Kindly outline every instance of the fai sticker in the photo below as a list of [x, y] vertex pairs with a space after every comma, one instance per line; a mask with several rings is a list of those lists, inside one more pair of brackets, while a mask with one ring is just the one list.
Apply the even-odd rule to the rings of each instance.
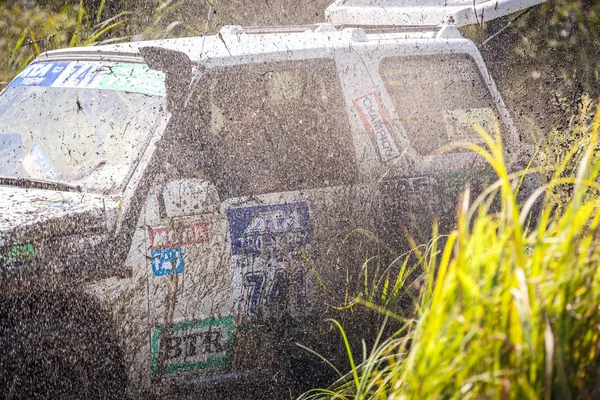
[[391, 120], [387, 114], [376, 92], [371, 92], [353, 101], [365, 128], [372, 138], [376, 145], [381, 160], [385, 163], [396, 158], [400, 155], [398, 148], [393, 138], [393, 126]]
[[266, 205], [230, 208], [225, 211], [229, 222], [232, 251], [232, 255], [236, 256], [243, 255], [263, 255], [271, 251], [288, 254], [298, 246], [302, 246], [310, 242], [308, 207], [307, 202], [299, 202], [270, 205]]
[[204, 369], [225, 365], [230, 362], [231, 352], [230, 342], [234, 327], [233, 318], [230, 316], [222, 318], [214, 318], [178, 323], [172, 325], [160, 326], [155, 327], [152, 336], [152, 350], [151, 371], [153, 375]]
[[261, 306], [284, 307], [289, 306], [291, 311], [302, 312], [304, 308], [305, 290], [304, 271], [301, 266], [294, 269], [291, 265], [291, 261], [296, 251], [310, 244], [311, 238], [308, 204], [303, 202], [229, 208], [226, 212], [229, 223], [232, 256], [231, 261], [234, 274], [234, 299], [242, 305], [242, 309], [250, 316], [255, 315]]
[[161, 96], [165, 96], [165, 76], [162, 72], [151, 70], [145, 64], [131, 63], [115, 63], [74, 61], [64, 62], [39, 62], [31, 64], [27, 67], [9, 84], [8, 88], [23, 86], [61, 87], [74, 88], [108, 89]]
[[151, 256], [152, 260], [152, 270], [155, 276], [176, 275], [184, 272], [184, 264], [182, 250], [179, 248], [163, 248], [161, 249], [152, 250]]

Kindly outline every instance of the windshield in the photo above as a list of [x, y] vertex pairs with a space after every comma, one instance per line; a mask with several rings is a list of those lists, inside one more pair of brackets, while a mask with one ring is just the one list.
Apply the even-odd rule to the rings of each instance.
[[150, 70], [143, 64], [123, 63], [68, 62], [44, 62], [31, 64], [18, 75], [0, 96], [0, 176], [42, 180], [66, 183], [80, 187], [84, 190], [107, 193], [118, 191], [143, 148], [151, 131], [152, 125], [160, 113], [165, 92], [164, 73]]

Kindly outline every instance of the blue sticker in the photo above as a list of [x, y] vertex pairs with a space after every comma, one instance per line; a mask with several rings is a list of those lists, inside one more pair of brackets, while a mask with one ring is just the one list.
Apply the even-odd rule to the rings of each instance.
[[151, 251], [152, 263], [152, 270], [155, 276], [175, 275], [183, 273], [184, 269], [184, 265], [182, 251], [180, 248], [164, 248]]
[[307, 247], [311, 240], [311, 228], [309, 222], [309, 210], [307, 202], [302, 202], [229, 208], [225, 211], [228, 219], [231, 242], [231, 265], [234, 272], [234, 299], [241, 304], [243, 310], [252, 317], [260, 313], [260, 309], [264, 305], [271, 309], [285, 309], [297, 312], [303, 312], [305, 308], [305, 290], [304, 273], [301, 267], [295, 270], [290, 262], [296, 250], [300, 247]]
[[225, 211], [229, 222], [232, 256], [243, 255], [263, 255], [267, 249], [286, 254], [290, 253], [296, 248], [310, 243], [309, 211], [306, 201], [301, 202], [229, 208]]
[[53, 63], [47, 62], [37, 63], [31, 64], [22, 71], [8, 86], [9, 88], [19, 86], [51, 86], [63, 72], [70, 62], [55, 62]]
[[145, 64], [133, 63], [115, 63], [80, 61], [70, 62], [39, 62], [31, 64], [22, 71], [8, 86], [10, 88], [22, 86], [64, 87], [73, 88], [108, 89], [161, 96], [165, 96], [165, 77], [164, 73], [152, 70]]
[[49, 158], [45, 154], [39, 145], [35, 144], [30, 151], [28, 155], [23, 160], [23, 166], [30, 176], [35, 176], [42, 175], [46, 179], [54, 180], [58, 179], [59, 175]]

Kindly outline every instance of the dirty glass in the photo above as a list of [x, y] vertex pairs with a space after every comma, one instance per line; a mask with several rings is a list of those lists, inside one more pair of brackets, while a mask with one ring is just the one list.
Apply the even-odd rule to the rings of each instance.
[[312, 60], [310, 61], [286, 62], [231, 67], [210, 73], [205, 77], [197, 95], [203, 113], [208, 116], [203, 134], [208, 135], [213, 144], [206, 157], [213, 159], [211, 175], [223, 198], [262, 193], [307, 189], [352, 183], [356, 175], [353, 146], [351, 142], [349, 123], [344, 107], [342, 92], [333, 60]]
[[[118, 64], [104, 65], [91, 63], [58, 62], [33, 64], [14, 80], [0, 97], [0, 176], [29, 178], [66, 183], [79, 186], [84, 190], [104, 192], [113, 192], [119, 189], [147, 140], [151, 127], [159, 112], [164, 94], [164, 78], [140, 64]], [[154, 81], [150, 86], [143, 84]]]
[[459, 141], [480, 142], [481, 139], [470, 124], [474, 121], [489, 132], [493, 132], [497, 114], [497, 107], [492, 98], [475, 62], [470, 56], [463, 54], [438, 54], [422, 56], [400, 56], [384, 58], [380, 65], [380, 74], [389, 93], [405, 131], [414, 148], [423, 155], [428, 155], [445, 145]]

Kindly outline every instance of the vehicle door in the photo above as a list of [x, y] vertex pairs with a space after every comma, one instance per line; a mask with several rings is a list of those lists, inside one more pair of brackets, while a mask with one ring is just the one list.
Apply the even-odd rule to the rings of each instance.
[[292, 313], [305, 313], [310, 307], [312, 288], [309, 281], [338, 284], [340, 278], [331, 272], [347, 266], [340, 256], [345, 237], [364, 220], [362, 199], [356, 192], [357, 167], [354, 148], [334, 60], [324, 59], [263, 63], [227, 68], [208, 75], [205, 80], [211, 84], [209, 91], [210, 123], [215, 159], [212, 173], [223, 202], [222, 207], [228, 221], [230, 268], [234, 276], [234, 298], [240, 314], [253, 317], [262, 313], [267, 316], [282, 310]]
[[[398, 246], [407, 246], [409, 236], [421, 243], [429, 240], [433, 223], [437, 220], [442, 231], [449, 231], [454, 223], [454, 214], [459, 194], [463, 192], [468, 183], [475, 194], [494, 176], [482, 158], [462, 147], [452, 145], [467, 142], [483, 145], [483, 141], [471, 124], [477, 124], [494, 136], [497, 124], [503, 132], [507, 132], [506, 122], [501, 118], [503, 105], [491, 82], [483, 77], [479, 66], [471, 55], [454, 51], [439, 44], [415, 43], [406, 42], [404, 48], [389, 40], [368, 44], [359, 43], [355, 46], [367, 71], [369, 88], [353, 99], [357, 115], [367, 132], [374, 136], [373, 144], [378, 145], [381, 164], [376, 170], [381, 178], [376, 191], [380, 213], [380, 232]], [[399, 140], [397, 147], [407, 146], [405, 155], [399, 156], [391, 162], [381, 155], [389, 154], [388, 158], [398, 155], [400, 151], [386, 152], [381, 136], [390, 141]], [[511, 131], [505, 138], [512, 139]]]
[[[248, 323], [265, 322], [287, 315], [306, 315], [328, 304], [342, 304], [348, 267], [355, 268], [365, 256], [359, 243], [350, 246], [346, 236], [357, 227], [365, 227], [364, 198], [356, 190], [357, 165], [341, 88], [334, 61], [329, 58], [312, 60], [284, 61], [215, 68], [205, 73], [197, 84], [182, 120], [183, 128], [172, 128], [178, 138], [173, 140], [170, 165], [181, 179], [193, 179], [195, 185], [184, 200], [181, 183], [173, 184], [178, 190], [170, 189], [170, 178], [163, 178], [166, 186], [157, 185], [156, 198], [147, 217], [151, 224], [148, 237], [152, 267], [149, 271], [151, 312], [160, 332], [169, 326], [188, 332], [199, 324], [214, 326], [211, 321], [218, 319], [234, 325], [237, 337], [222, 335], [232, 355], [219, 358], [235, 369], [255, 369], [258, 359], [262, 367], [269, 365], [277, 355], [270, 342], [260, 338], [262, 328], [252, 328], [252, 338], [243, 339]], [[153, 345], [157, 350], [157, 373], [166, 374], [182, 370], [188, 364], [186, 332], [180, 339], [163, 338], [154, 333]], [[187, 213], [175, 215], [169, 208], [170, 201], [186, 207]], [[208, 282], [207, 291], [201, 293], [195, 289], [201, 282]], [[204, 369], [216, 366], [206, 362], [212, 358], [205, 354]], [[218, 307], [213, 306], [214, 298], [223, 299]], [[219, 206], [208, 211], [204, 203]]]
[[151, 327], [151, 341], [150, 370], [155, 380], [163, 376], [193, 371], [203, 372], [217, 368], [227, 368], [231, 355], [230, 343], [234, 327], [231, 311], [231, 278], [228, 270], [222, 268], [226, 242], [224, 220], [219, 208], [220, 202], [215, 187], [194, 169], [193, 153], [173, 140], [167, 139], [160, 150], [170, 153], [163, 165], [163, 172], [156, 176], [147, 199], [144, 218], [146, 231], [148, 302], [149, 319]]

